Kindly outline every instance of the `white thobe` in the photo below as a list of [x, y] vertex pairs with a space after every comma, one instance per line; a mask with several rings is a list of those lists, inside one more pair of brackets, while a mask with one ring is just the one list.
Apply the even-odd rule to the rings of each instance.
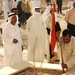
[[44, 35], [45, 32], [42, 20], [40, 16], [36, 16], [34, 15], [32, 16], [28, 19], [26, 29], [28, 30], [29, 34], [28, 48], [28, 61], [39, 62], [43, 62], [44, 60], [44, 56], [45, 42], [45, 33]]
[[60, 39], [60, 43], [63, 57], [64, 63], [67, 64], [68, 68], [69, 69], [73, 67], [74, 65], [75, 67], [75, 37], [71, 37], [71, 39], [69, 43], [65, 44], [63, 41], [62, 36]]
[[[51, 19], [52, 17], [50, 13], [50, 8], [52, 7], [48, 6], [47, 5], [46, 9], [42, 15], [42, 18], [44, 23], [45, 29], [47, 28], [51, 29]], [[49, 58], [50, 56], [49, 46], [50, 44], [50, 35], [46, 34], [46, 46], [45, 53]], [[47, 30], [46, 31], [47, 33]]]
[[6, 20], [8, 17], [8, 11], [10, 14], [10, 8], [9, 7], [8, 0], [4, 0], [3, 5], [4, 16], [4, 20]]
[[[4, 66], [9, 66], [14, 65], [14, 64], [22, 61], [22, 49], [21, 44], [22, 46], [22, 41], [19, 29], [18, 25], [13, 26], [12, 24], [8, 23], [5, 25], [4, 25], [3, 29], [2, 38], [4, 43], [3, 47], [4, 45]], [[18, 41], [18, 43], [14, 44], [13, 41], [13, 39], [17, 39]]]
[[52, 7], [48, 6], [47, 5], [46, 9], [42, 15], [42, 17], [45, 27], [48, 28], [52, 29], [51, 26], [51, 21], [52, 17], [50, 12], [50, 8]]

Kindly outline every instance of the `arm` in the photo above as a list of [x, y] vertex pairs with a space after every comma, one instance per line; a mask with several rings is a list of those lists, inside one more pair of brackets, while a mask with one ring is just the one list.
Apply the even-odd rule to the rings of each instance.
[[64, 18], [67, 23], [70, 15], [70, 12], [68, 11], [65, 16], [65, 18]]
[[72, 53], [69, 60], [66, 62], [68, 69], [72, 68], [75, 64], [75, 41], [74, 39], [72, 46], [73, 47], [72, 50], [73, 48]]
[[3, 29], [2, 38], [2, 39], [8, 43], [12, 43], [13, 41], [13, 39], [10, 35], [11, 30], [9, 26], [8, 28], [8, 25], [5, 25]]

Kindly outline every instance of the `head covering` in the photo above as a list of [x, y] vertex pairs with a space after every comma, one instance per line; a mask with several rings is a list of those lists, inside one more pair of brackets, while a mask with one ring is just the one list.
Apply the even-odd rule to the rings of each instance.
[[6, 21], [7, 23], [13, 15], [16, 15], [13, 13], [9, 13], [8, 17]]
[[15, 15], [17, 17], [17, 21], [16, 24], [20, 23], [18, 21], [18, 15], [14, 14], [15, 13], [10, 13], [8, 16], [8, 20], [7, 18], [8, 22], [10, 22], [12, 17]]
[[[8, 16], [8, 18], [4, 21], [2, 25], [4, 26], [5, 24], [9, 22], [10, 23], [11, 22], [11, 18], [15, 15], [14, 13], [10, 13]], [[16, 24], [18, 24], [18, 16], [16, 14], [17, 20]], [[3, 27], [2, 26], [2, 28], [3, 28]]]
[[12, 8], [11, 11], [12, 12], [15, 10], [19, 10], [16, 8]]
[[40, 10], [40, 7], [34, 7], [32, 13], [33, 14], [40, 13], [35, 10]]
[[35, 10], [40, 10], [40, 7], [35, 7]]
[[7, 16], [10, 17], [14, 15], [16, 14], [13, 13], [11, 13]]
[[59, 22], [56, 22], [55, 29], [56, 33], [58, 31], [62, 31], [61, 30]]
[[35, 7], [32, 9], [32, 14], [33, 14], [37, 11], [35, 10], [40, 10], [40, 7]]

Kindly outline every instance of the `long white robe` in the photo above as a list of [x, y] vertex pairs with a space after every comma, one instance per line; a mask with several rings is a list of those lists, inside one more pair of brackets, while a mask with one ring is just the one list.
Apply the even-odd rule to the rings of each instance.
[[42, 20], [40, 16], [39, 15], [35, 16], [37, 15], [34, 15], [32, 16], [28, 19], [26, 29], [28, 30], [29, 34], [28, 48], [28, 61], [39, 62], [43, 62], [44, 60], [44, 56], [45, 42], [45, 33], [44, 35], [45, 32]]
[[42, 17], [45, 27], [48, 28], [52, 29], [51, 26], [51, 19], [52, 17], [50, 12], [51, 6], [47, 6], [46, 9], [42, 15]]
[[[42, 15], [42, 17], [45, 29], [47, 28], [51, 29], [51, 19], [50, 8], [52, 7], [48, 6], [47, 5], [46, 9]], [[50, 59], [50, 52], [49, 48], [50, 44], [49, 45], [50, 41], [50, 34], [49, 36], [46, 29], [46, 34], [47, 32], [46, 37], [46, 45], [45, 54], [47, 55], [47, 59]]]
[[[22, 41], [19, 29], [18, 25], [13, 26], [13, 25], [8, 22], [7, 22], [5, 26], [4, 24], [3, 30], [2, 37], [4, 44], [3, 43], [4, 49], [4, 66], [9, 66], [22, 61], [22, 51], [21, 44], [22, 46]], [[18, 43], [14, 44], [13, 41], [13, 39], [17, 39], [18, 41]]]
[[71, 38], [70, 42], [66, 44], [63, 42], [63, 38], [61, 36], [60, 41], [60, 43], [62, 51], [63, 59], [65, 64], [67, 64], [68, 68], [69, 69], [75, 66], [75, 37], [71, 37]]

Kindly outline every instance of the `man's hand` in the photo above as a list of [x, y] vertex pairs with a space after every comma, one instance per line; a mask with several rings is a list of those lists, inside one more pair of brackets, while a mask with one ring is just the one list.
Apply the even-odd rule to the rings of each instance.
[[62, 65], [62, 70], [63, 68], [64, 73], [68, 71], [68, 68], [66, 64], [64, 63], [60, 64]]
[[61, 64], [62, 66], [62, 68], [66, 68], [67, 70], [67, 65], [63, 63]]
[[17, 39], [13, 39], [13, 43], [15, 44], [19, 42], [18, 41]]

